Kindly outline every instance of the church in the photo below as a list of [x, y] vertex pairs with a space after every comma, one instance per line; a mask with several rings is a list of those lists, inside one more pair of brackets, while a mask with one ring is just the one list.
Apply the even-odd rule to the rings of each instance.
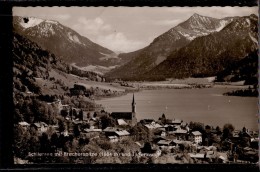
[[137, 121], [136, 114], [136, 104], [134, 96], [134, 95], [133, 93], [132, 105], [131, 103], [132, 108], [132, 112], [113, 112], [111, 113], [111, 117], [117, 120], [124, 120], [128, 125], [132, 126], [136, 125]]

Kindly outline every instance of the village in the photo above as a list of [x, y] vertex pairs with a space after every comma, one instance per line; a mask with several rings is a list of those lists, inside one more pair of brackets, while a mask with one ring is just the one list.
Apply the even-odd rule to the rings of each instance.
[[[116, 112], [108, 113], [103, 109], [99, 111], [86, 111], [63, 104], [60, 99], [47, 104], [57, 106], [60, 118], [57, 124], [51, 125], [44, 122], [29, 123], [24, 121], [19, 122], [18, 125], [23, 133], [29, 133], [34, 136], [36, 141], [32, 143], [31, 139], [28, 140], [30, 147], [26, 149], [24, 154], [19, 157], [15, 158], [16, 163], [58, 162], [95, 163], [171, 163], [175, 164], [196, 163], [200, 164], [209, 163], [256, 163], [259, 161], [258, 152], [258, 145], [259, 139], [257, 131], [250, 131], [245, 128], [235, 130], [233, 124], [225, 124], [223, 128], [205, 125], [199, 122], [192, 122], [188, 123], [180, 119], [168, 119], [163, 113], [158, 120], [152, 119], [142, 119], [138, 122], [136, 117], [140, 114], [136, 110], [136, 103], [133, 95], [131, 106], [132, 112]], [[52, 153], [50, 154], [39, 154], [41, 153]]]

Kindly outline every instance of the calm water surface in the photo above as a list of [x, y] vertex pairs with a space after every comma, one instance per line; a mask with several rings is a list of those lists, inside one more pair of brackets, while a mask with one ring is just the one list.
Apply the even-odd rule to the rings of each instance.
[[[253, 97], [222, 96], [223, 93], [235, 89], [229, 88], [206, 88], [204, 89], [174, 89], [152, 90], [145, 90], [135, 93], [135, 99], [137, 106], [137, 116], [138, 120], [146, 118], [152, 118], [157, 120], [164, 112], [167, 118], [176, 118], [184, 120], [186, 122], [195, 121], [210, 125], [223, 127], [224, 123], [232, 123], [236, 129], [242, 129], [244, 126], [249, 129], [258, 130], [258, 99]], [[107, 112], [126, 112], [131, 111], [132, 93], [120, 97], [108, 98], [96, 101], [96, 103], [102, 104]]]

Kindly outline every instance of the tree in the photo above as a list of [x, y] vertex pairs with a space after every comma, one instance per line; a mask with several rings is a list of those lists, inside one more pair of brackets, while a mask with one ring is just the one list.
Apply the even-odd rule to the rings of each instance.
[[73, 112], [72, 108], [70, 108], [69, 115], [72, 121], [73, 114]]
[[94, 111], [93, 117], [96, 118], [97, 117], [97, 113], [95, 112]]
[[65, 123], [64, 125], [64, 121], [60, 120], [58, 122], [59, 129], [58, 127], [59, 132], [63, 132], [66, 128]]
[[81, 109], [79, 113], [79, 120], [83, 121], [83, 110]]
[[57, 147], [58, 147], [59, 138], [58, 137], [57, 133], [53, 133], [51, 137], [50, 143], [51, 145], [52, 152], [55, 152]]
[[232, 124], [228, 123], [229, 124], [225, 124], [223, 127], [223, 139], [230, 138], [231, 137], [233, 132], [235, 128]]
[[130, 133], [134, 138], [135, 141], [144, 141], [148, 142], [150, 141], [152, 137], [152, 133], [148, 130], [150, 129], [148, 129], [140, 123], [136, 123], [138, 124], [136, 125], [130, 129]]
[[199, 132], [204, 133], [205, 129], [204, 131], [204, 124], [203, 123], [195, 122], [190, 122], [190, 126], [189, 124], [191, 130], [194, 131], [201, 131]]
[[78, 125], [74, 125], [73, 129], [74, 135], [75, 137], [79, 137], [80, 136], [80, 132], [79, 127]]
[[72, 111], [74, 117], [77, 118], [78, 117], [78, 113], [77, 113], [76, 109], [73, 109], [73, 113]]
[[62, 117], [63, 116], [64, 118], [68, 115], [68, 111], [63, 109], [62, 109], [60, 113]]
[[42, 136], [40, 138], [40, 152], [44, 152], [45, 153], [50, 152], [50, 144], [48, 136], [46, 133], [42, 133]]
[[153, 153], [153, 150], [150, 142], [145, 142], [144, 146], [145, 147], [141, 148], [142, 153]]
[[114, 127], [116, 124], [116, 120], [111, 117], [107, 115], [104, 115], [100, 118], [102, 129], [104, 129], [108, 127]]
[[222, 134], [221, 130], [219, 126], [216, 127], [217, 135], [221, 135]]
[[16, 108], [14, 112], [14, 122], [17, 123], [21, 121], [24, 121], [23, 115], [20, 113], [19, 109]]
[[90, 117], [90, 113], [88, 111], [87, 116], [88, 120]]
[[162, 114], [161, 121], [162, 124], [166, 124], [166, 119], [165, 114]]

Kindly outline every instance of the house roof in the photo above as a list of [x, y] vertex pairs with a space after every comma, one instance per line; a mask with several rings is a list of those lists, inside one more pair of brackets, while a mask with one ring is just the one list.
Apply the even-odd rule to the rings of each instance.
[[116, 136], [108, 136], [109, 139], [118, 139], [118, 137]]
[[30, 126], [30, 124], [24, 121], [23, 122], [19, 122], [19, 125], [24, 126]]
[[118, 124], [119, 125], [128, 125], [123, 119], [119, 119], [117, 120]]
[[116, 131], [115, 133], [119, 136], [126, 136], [131, 134], [125, 130], [121, 131]]
[[48, 126], [45, 122], [40, 122], [41, 125], [45, 127], [49, 127]]
[[135, 144], [136, 144], [140, 147], [142, 147], [141, 143], [139, 142], [135, 142]]
[[146, 124], [145, 126], [149, 129], [161, 128], [162, 126], [160, 124], [156, 123], [152, 124]]
[[188, 153], [191, 158], [204, 158], [204, 154], [199, 153], [193, 154], [195, 153]]
[[183, 122], [179, 119], [172, 119], [174, 120], [170, 119], [167, 119], [166, 122], [168, 124], [181, 124]]
[[132, 118], [132, 112], [112, 112], [111, 115], [112, 118], [118, 119], [131, 120]]
[[173, 141], [169, 140], [160, 140], [160, 141], [156, 143], [159, 145], [168, 145]]
[[187, 132], [187, 130], [179, 129], [175, 131], [173, 131], [170, 133], [177, 134], [186, 134]]
[[79, 120], [73, 120], [73, 123], [76, 124], [81, 124], [83, 122]]
[[113, 132], [118, 131], [118, 129], [113, 127], [108, 127], [103, 130], [105, 132]]
[[164, 132], [165, 134], [165, 131], [161, 130], [158, 130], [153, 133], [156, 135], [158, 135], [159, 133], [159, 135], [163, 133]]
[[202, 135], [199, 131], [196, 131], [192, 132], [193, 135], [196, 136]]
[[142, 122], [146, 124], [147, 124], [151, 123], [155, 121], [154, 119], [143, 119], [139, 122]]
[[96, 129], [93, 128], [89, 129], [84, 129], [84, 131], [89, 132], [101, 132], [103, 130], [101, 129]]
[[175, 139], [171, 141], [175, 143], [177, 144], [179, 144], [183, 143], [183, 141]]
[[41, 127], [41, 124], [39, 123], [34, 123], [35, 126], [39, 128]]

